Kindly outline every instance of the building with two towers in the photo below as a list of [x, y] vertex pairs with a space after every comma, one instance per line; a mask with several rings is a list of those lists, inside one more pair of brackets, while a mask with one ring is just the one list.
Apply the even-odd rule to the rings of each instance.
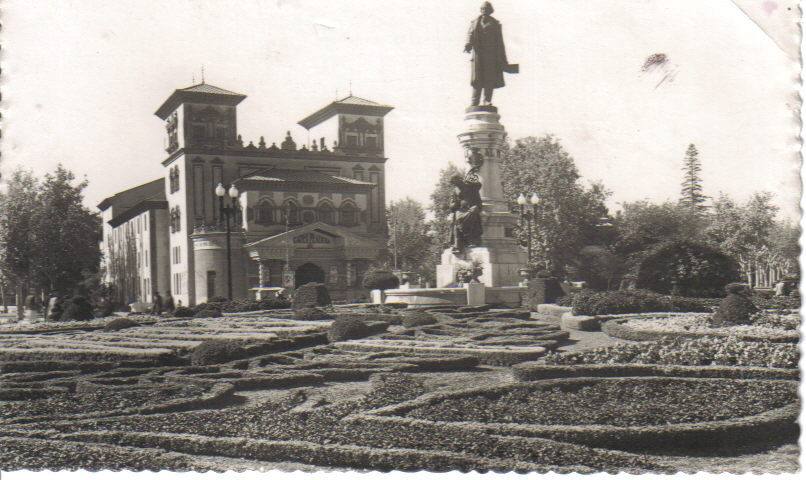
[[103, 238], [101, 242], [106, 280], [125, 290], [128, 301], [151, 302], [153, 292], [168, 293], [185, 306], [201, 303], [212, 297], [228, 295], [226, 232], [215, 187], [237, 188], [237, 214], [233, 221], [230, 243], [233, 298], [244, 298], [269, 287], [292, 287], [313, 281], [325, 283], [334, 298], [350, 300], [367, 295], [360, 285], [364, 272], [382, 253], [386, 245], [384, 117], [393, 108], [351, 95], [333, 102], [299, 121], [315, 140], [309, 145], [298, 145], [289, 133], [278, 143], [243, 141], [237, 130], [237, 107], [247, 96], [204, 83], [174, 91], [155, 113], [165, 124], [166, 157], [162, 161], [164, 175], [150, 182], [110, 196], [98, 204], [103, 220]]

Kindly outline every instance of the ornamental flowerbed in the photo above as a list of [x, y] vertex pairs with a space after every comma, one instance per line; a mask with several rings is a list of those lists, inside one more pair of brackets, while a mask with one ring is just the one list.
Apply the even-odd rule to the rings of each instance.
[[711, 314], [688, 314], [648, 316], [637, 318], [630, 317], [608, 321], [603, 324], [602, 330], [609, 335], [614, 337], [638, 341], [680, 337], [689, 338], [706, 336], [725, 337], [732, 336], [745, 340], [754, 341], [765, 340], [775, 342], [785, 342], [798, 343], [799, 335], [796, 329], [799, 324], [798, 314], [784, 314], [767, 312], [757, 317], [760, 323], [752, 325], [742, 325], [710, 326]]
[[401, 326], [391, 326], [387, 333], [366, 339], [344, 341], [334, 344], [344, 351], [418, 355], [446, 355], [475, 356], [482, 364], [507, 366], [517, 363], [536, 359], [565, 342], [569, 336], [568, 332], [561, 331], [556, 325], [529, 320], [530, 312], [523, 310], [510, 310], [490, 311], [486, 308], [475, 311], [460, 311], [443, 307], [426, 312], [417, 310], [402, 313], [404, 319]]
[[748, 341], [744, 341], [736, 337], [719, 338], [713, 337], [700, 338], [679, 338], [637, 343], [626, 343], [608, 347], [568, 353], [554, 353], [543, 358], [540, 362], [550, 365], [596, 365], [607, 364], [611, 365], [642, 364], [702, 366], [757, 367], [798, 369], [799, 353], [797, 344]]
[[[583, 446], [535, 438], [509, 438], [456, 428], [401, 425], [393, 429], [381, 427], [349, 416], [406, 397], [399, 389], [382, 389], [378, 392], [370, 392], [365, 399], [343, 401], [311, 409], [300, 409], [308, 400], [306, 393], [295, 392], [277, 400], [262, 401], [254, 405], [225, 411], [210, 410], [159, 415], [137, 416], [63, 422], [51, 425], [58, 433], [50, 436], [86, 441], [139, 446], [156, 446], [192, 454], [235, 456], [267, 461], [299, 461], [313, 465], [356, 468], [429, 470], [433, 471], [487, 469], [526, 471], [608, 471], [665, 470], [663, 466], [641, 456], [593, 449]], [[422, 393], [415, 388], [410, 395]]]
[[585, 425], [640, 426], [703, 422], [750, 416], [797, 402], [797, 383], [784, 381], [712, 380], [647, 377], [637, 378], [557, 381], [524, 385], [445, 398], [409, 409], [404, 413], [405, 417], [437, 421], [535, 424], [548, 425]]
[[781, 380], [753, 380], [651, 377], [626, 378], [583, 378], [546, 380], [425, 395], [419, 398], [353, 416], [353, 420], [392, 430], [403, 427], [453, 430], [459, 428], [468, 431], [517, 438], [541, 437], [595, 447], [661, 454], [674, 451], [688, 450], [703, 454], [715, 448], [740, 448], [762, 441], [768, 445], [792, 442], [797, 438], [799, 406], [797, 394], [798, 382]]

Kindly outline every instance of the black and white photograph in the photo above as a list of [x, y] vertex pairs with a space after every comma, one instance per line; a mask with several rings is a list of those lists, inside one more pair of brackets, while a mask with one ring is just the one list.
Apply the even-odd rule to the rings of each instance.
[[377, 479], [409, 471], [424, 476], [580, 474], [775, 474], [794, 479], [800, 471], [801, 189], [801, 8], [797, 1], [773, 0], [0, 0], [0, 477], [6, 478], [100, 478], [112, 472], [133, 479], [208, 472], [214, 478], [316, 478], [360, 472]]

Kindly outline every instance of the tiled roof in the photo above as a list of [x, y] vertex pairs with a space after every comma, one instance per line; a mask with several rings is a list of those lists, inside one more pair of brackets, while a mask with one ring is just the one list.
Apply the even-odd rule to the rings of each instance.
[[372, 115], [382, 117], [392, 110], [392, 106], [382, 104], [349, 94], [349, 96], [333, 102], [299, 121], [298, 124], [307, 129], [310, 129], [336, 115], [341, 114]]
[[117, 193], [104, 199], [97, 207], [102, 211], [110, 207], [116, 209], [115, 215], [120, 214], [118, 213], [139, 203], [144, 200], [165, 200], [164, 176], [155, 180]]
[[154, 114], [164, 120], [172, 112], [183, 102], [191, 101], [234, 106], [241, 102], [247, 96], [205, 83], [201, 83], [193, 86], [175, 90], [171, 95], [159, 108]]
[[357, 96], [350, 95], [334, 103], [338, 103], [336, 104], [355, 105], [371, 106], [380, 107], [386, 107], [391, 108], [390, 106], [377, 103]]
[[178, 91], [187, 92], [191, 92], [209, 94], [220, 95], [243, 96], [242, 94], [237, 93], [212, 85], [204, 83], [195, 85], [181, 89]]

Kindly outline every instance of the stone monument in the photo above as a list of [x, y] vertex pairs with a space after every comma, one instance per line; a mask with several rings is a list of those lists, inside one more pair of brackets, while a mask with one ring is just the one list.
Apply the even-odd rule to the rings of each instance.
[[[511, 213], [504, 195], [500, 172], [500, 164], [506, 145], [506, 132], [497, 109], [491, 102], [493, 89], [503, 87], [503, 72], [516, 73], [519, 66], [507, 64], [499, 22], [491, 17], [492, 7], [487, 1], [483, 3], [480, 16], [472, 22], [465, 50], [473, 53], [471, 76], [473, 91], [472, 105], [465, 111], [465, 128], [457, 137], [465, 150], [470, 172], [464, 178], [453, 181], [456, 192], [451, 207], [454, 223], [452, 245], [444, 251], [437, 269], [437, 287], [443, 287], [456, 283], [456, 271], [468, 262], [476, 261], [482, 265], [483, 272], [479, 280], [488, 287], [517, 286], [520, 279], [519, 271], [527, 262], [526, 254], [515, 239], [513, 233], [518, 221], [517, 216]], [[473, 187], [480, 180], [480, 216], [481, 232], [478, 232]], [[485, 105], [479, 105], [479, 93], [482, 89], [485, 94]]]

